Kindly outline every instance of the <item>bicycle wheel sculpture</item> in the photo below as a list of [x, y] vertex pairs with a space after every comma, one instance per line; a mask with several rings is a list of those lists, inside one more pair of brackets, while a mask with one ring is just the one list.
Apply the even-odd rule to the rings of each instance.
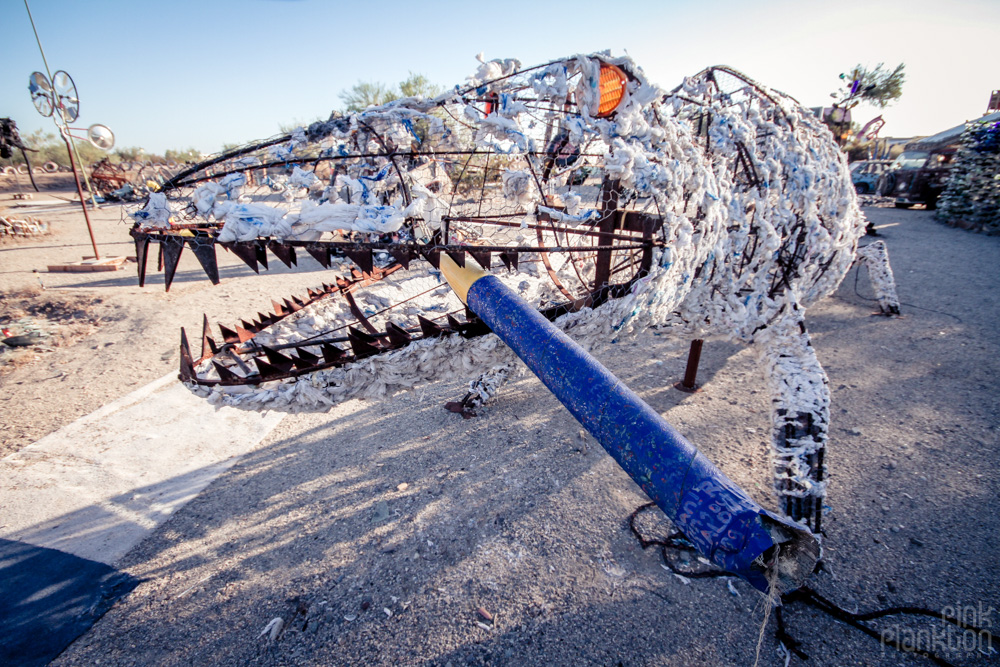
[[[484, 62], [469, 84], [430, 100], [409, 98], [323, 122], [219, 155], [176, 175], [133, 214], [140, 283], [144, 280], [150, 243], [157, 244], [168, 290], [184, 247], [191, 249], [212, 281], [218, 283], [217, 246], [234, 253], [257, 272], [274, 257], [292, 268], [303, 252], [342, 275], [301, 298], [285, 299], [269, 312], [220, 329], [220, 342], [209, 335], [207, 318], [197, 359], [182, 329], [181, 378], [212, 400], [265, 407], [331, 403], [353, 397], [372, 397], [450, 375], [477, 376], [458, 408], [467, 414], [494, 395], [516, 365], [515, 357], [455, 298], [436, 270], [441, 254], [499, 272], [505, 282], [585, 346], [655, 325], [677, 324], [691, 336], [722, 335], [758, 346], [773, 398], [775, 485], [785, 513], [820, 530], [829, 393], [801, 319], [805, 308], [834, 289], [852, 264], [865, 225], [843, 158], [825, 127], [793, 101], [728, 68], [709, 68], [668, 94], [650, 83], [632, 60], [596, 54], [523, 69], [515, 60]], [[883, 247], [867, 247], [865, 257], [880, 266], [878, 287], [885, 312], [897, 310]]]

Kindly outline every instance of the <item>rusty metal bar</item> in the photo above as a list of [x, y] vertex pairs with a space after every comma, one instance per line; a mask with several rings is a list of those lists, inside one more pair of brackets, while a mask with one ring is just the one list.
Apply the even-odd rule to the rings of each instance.
[[674, 385], [675, 388], [688, 393], [693, 393], [698, 390], [697, 379], [697, 375], [703, 343], [703, 339], [694, 339], [691, 343], [684, 377], [682, 381]]

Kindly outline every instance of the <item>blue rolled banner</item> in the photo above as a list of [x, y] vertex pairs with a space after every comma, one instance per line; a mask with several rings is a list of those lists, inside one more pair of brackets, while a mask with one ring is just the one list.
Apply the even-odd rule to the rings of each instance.
[[458, 266], [442, 253], [440, 269], [467, 306], [513, 350], [697, 548], [700, 553], [717, 566], [742, 578], [761, 591], [769, 593], [774, 583], [781, 592], [797, 589], [813, 570], [821, 552], [818, 541], [808, 529], [762, 508], [714, 465], [703, 454], [629, 388], [576, 343], [492, 275]]

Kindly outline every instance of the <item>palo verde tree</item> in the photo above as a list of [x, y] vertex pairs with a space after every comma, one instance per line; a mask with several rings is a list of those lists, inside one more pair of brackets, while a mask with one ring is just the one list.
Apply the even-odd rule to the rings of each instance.
[[395, 86], [390, 86], [380, 82], [370, 82], [360, 81], [349, 89], [342, 91], [339, 95], [344, 104], [344, 110], [349, 113], [362, 111], [370, 106], [381, 105], [402, 97], [433, 97], [441, 92], [441, 88], [430, 82], [426, 76], [410, 72], [409, 77]]
[[858, 126], [850, 120], [850, 110], [862, 104], [867, 104], [881, 109], [885, 108], [901, 97], [903, 84], [905, 80], [905, 64], [901, 63], [891, 70], [885, 67], [883, 62], [871, 69], [858, 64], [850, 72], [840, 74], [841, 87], [830, 95], [837, 101], [833, 105], [830, 113], [822, 119], [830, 129], [839, 143], [843, 143]]

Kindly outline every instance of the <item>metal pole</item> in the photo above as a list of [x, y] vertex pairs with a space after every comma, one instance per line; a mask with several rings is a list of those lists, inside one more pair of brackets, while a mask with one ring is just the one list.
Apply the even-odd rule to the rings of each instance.
[[455, 264], [446, 253], [441, 253], [440, 270], [461, 300], [518, 356], [685, 535], [702, 555], [724, 570], [742, 577], [765, 594], [776, 584], [778, 592], [796, 590], [811, 573], [819, 557], [819, 543], [807, 529], [762, 508], [637, 395], [576, 343], [494, 276]]
[[70, 144], [75, 155], [80, 165], [80, 169], [82, 173], [84, 182], [94, 208], [98, 207], [93, 189], [86, 173], [86, 168], [75, 145], [75, 141], [72, 135], [69, 135]]
[[67, 147], [72, 170], [74, 174], [75, 182], [84, 216], [86, 221], [87, 226], [94, 253], [95, 260], [99, 260], [100, 258], [90, 219], [80, 181], [79, 175], [73, 153], [72, 147], [68, 138], [68, 132], [61, 132], [62, 136]]
[[696, 339], [691, 342], [687, 364], [684, 378], [681, 382], [673, 385], [679, 390], [691, 393], [697, 391], [698, 387], [696, 383], [697, 375], [703, 343], [703, 339]]

